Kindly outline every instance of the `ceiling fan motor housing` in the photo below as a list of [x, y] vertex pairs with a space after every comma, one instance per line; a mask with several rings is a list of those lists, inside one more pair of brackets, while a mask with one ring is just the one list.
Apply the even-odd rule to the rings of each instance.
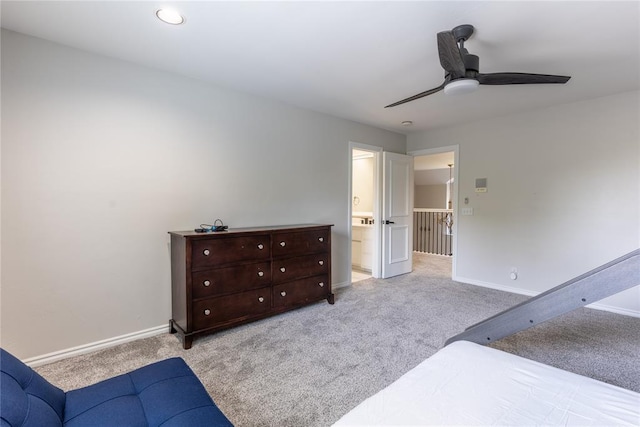
[[467, 41], [473, 34], [475, 29], [473, 25], [468, 24], [465, 24], [454, 27], [451, 31], [454, 37], [457, 42], [463, 41]]

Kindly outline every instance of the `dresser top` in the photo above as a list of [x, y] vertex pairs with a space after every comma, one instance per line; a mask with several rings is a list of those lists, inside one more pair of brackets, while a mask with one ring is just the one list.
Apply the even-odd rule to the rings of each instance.
[[294, 224], [292, 225], [284, 225], [266, 226], [237, 228], [229, 228], [228, 230], [220, 232], [208, 232], [198, 233], [193, 230], [181, 231], [170, 231], [169, 234], [177, 236], [192, 238], [209, 238], [215, 236], [225, 236], [237, 234], [253, 234], [270, 232], [275, 231], [289, 231], [287, 230], [295, 231], [303, 229], [308, 229], [332, 227], [334, 224]]

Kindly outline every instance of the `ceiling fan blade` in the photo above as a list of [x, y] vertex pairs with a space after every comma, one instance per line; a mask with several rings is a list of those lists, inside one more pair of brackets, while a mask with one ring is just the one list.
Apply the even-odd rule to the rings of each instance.
[[450, 74], [451, 79], [465, 77], [466, 70], [463, 58], [453, 34], [449, 31], [437, 33], [437, 40], [439, 56], [441, 65], [447, 74]]
[[386, 106], [383, 108], [388, 108], [403, 104], [412, 101], [416, 100], [421, 98], [438, 92], [442, 90], [445, 86], [446, 82], [441, 85], [440, 86], [420, 93], [410, 97]]
[[508, 73], [494, 73], [484, 74], [478, 73], [475, 78], [483, 85], [501, 85], [524, 84], [564, 84], [571, 78], [570, 76], [548, 75], [541, 74], [519, 73]]

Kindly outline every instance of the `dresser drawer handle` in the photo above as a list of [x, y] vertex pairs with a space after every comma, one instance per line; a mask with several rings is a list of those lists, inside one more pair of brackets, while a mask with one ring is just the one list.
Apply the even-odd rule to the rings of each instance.
[[203, 284], [205, 287], [209, 287], [211, 284], [212, 283], [208, 280], [205, 280], [203, 283]]
[[318, 284], [320, 287], [324, 287], [324, 283], [323, 282], [319, 282]]
[[323, 260], [319, 260], [321, 261], [318, 261], [318, 263], [320, 266], [324, 265], [324, 261]]
[[282, 241], [281, 240], [280, 245], [281, 247], [285, 247], [286, 246], [286, 242]]
[[210, 255], [210, 251], [209, 249], [205, 249], [204, 251], [203, 249], [203, 254], [206, 256]]
[[260, 250], [262, 250], [264, 247], [265, 246], [261, 243], [257, 245], [257, 248]]
[[263, 277], [264, 276], [264, 272], [262, 271], [260, 271], [257, 273], [259, 277]]
[[318, 240], [320, 242], [324, 242], [324, 238], [323, 237], [319, 237]]
[[261, 303], [265, 302], [264, 301], [264, 299], [262, 296], [258, 298], [258, 301]]
[[205, 309], [204, 311], [204, 315], [208, 316], [209, 315], [211, 314], [211, 310], [209, 309]]
[[280, 270], [283, 274], [286, 270], [286, 268], [285, 267], [281, 267]]
[[286, 295], [286, 292], [284, 291], [283, 291], [279, 294], [283, 297], [287, 296]]

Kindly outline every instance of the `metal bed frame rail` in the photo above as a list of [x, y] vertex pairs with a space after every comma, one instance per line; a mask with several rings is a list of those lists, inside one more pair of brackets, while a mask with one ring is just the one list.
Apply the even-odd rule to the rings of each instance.
[[463, 332], [450, 338], [445, 342], [445, 346], [455, 341], [464, 340], [482, 344], [487, 344], [534, 326], [548, 320], [622, 291], [640, 285], [640, 248], [579, 276], [476, 324], [469, 327]]

